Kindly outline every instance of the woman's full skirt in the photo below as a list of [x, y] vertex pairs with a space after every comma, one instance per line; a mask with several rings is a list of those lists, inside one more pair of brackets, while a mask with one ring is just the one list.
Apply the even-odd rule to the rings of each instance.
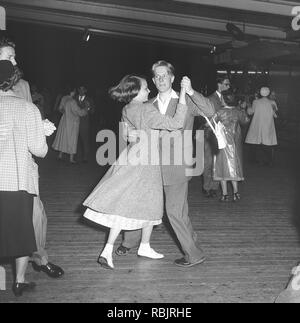
[[30, 255], [37, 250], [32, 218], [33, 216], [33, 196], [24, 191], [8, 192], [1, 191], [0, 194], [0, 258], [10, 258], [12, 257], [16, 258]]
[[125, 150], [118, 159], [111, 167], [96, 187], [83, 204], [88, 207], [84, 215], [88, 219], [99, 224], [112, 228], [116, 227], [125, 230], [134, 230], [142, 228], [148, 225], [160, 225], [163, 214], [163, 187], [160, 165], [136, 165], [131, 163], [131, 153], [129, 150], [127, 164], [121, 164], [127, 154], [127, 150]]

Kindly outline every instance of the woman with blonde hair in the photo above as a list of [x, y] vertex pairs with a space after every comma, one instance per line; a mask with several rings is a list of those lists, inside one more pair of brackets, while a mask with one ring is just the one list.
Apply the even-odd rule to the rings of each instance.
[[[253, 115], [253, 116], [246, 138], [245, 142], [251, 145], [255, 148], [254, 150], [255, 160], [263, 165], [272, 166], [274, 157], [274, 148], [277, 144], [277, 138], [276, 134], [274, 118], [277, 118], [276, 112], [274, 109], [274, 101], [269, 99], [270, 91], [269, 87], [262, 87], [260, 91], [261, 98], [253, 101], [252, 107], [248, 108], [248, 114]], [[259, 157], [259, 151], [262, 154]]]

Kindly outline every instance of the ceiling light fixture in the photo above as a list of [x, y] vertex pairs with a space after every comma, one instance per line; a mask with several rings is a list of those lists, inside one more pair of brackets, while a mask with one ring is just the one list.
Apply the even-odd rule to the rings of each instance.
[[82, 38], [84, 42], [88, 42], [90, 39], [91, 35], [88, 27], [86, 27], [84, 31], [83, 37]]
[[213, 46], [210, 51], [210, 54], [215, 54], [217, 50], [217, 47], [215, 46]]

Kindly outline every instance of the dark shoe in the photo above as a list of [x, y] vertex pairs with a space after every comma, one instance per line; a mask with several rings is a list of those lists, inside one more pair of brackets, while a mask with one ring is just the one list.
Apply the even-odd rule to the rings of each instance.
[[97, 263], [101, 265], [101, 267], [103, 267], [105, 269], [113, 270], [114, 268], [109, 265], [106, 258], [99, 256], [98, 261], [97, 259]]
[[214, 198], [217, 197], [217, 191], [215, 190], [210, 190], [209, 193], [210, 193], [210, 197]]
[[202, 191], [204, 196], [207, 198], [210, 198], [211, 197], [210, 192], [211, 191], [205, 190], [203, 189]]
[[22, 296], [23, 292], [29, 292], [34, 290], [36, 286], [36, 284], [32, 282], [28, 283], [16, 283], [18, 282], [14, 283], [12, 288], [14, 295], [18, 297], [21, 296]]
[[234, 202], [240, 200], [241, 198], [240, 194], [237, 192], [238, 193], [234, 193], [233, 196], [233, 200]]
[[222, 195], [220, 199], [220, 202], [229, 202], [230, 200], [228, 195]]
[[125, 247], [122, 245], [121, 245], [116, 249], [115, 253], [119, 256], [125, 256], [129, 253], [130, 249], [130, 248]]
[[204, 255], [203, 257], [198, 260], [198, 261], [191, 263], [184, 258], [179, 259], [175, 260], [174, 264], [181, 267], [185, 267], [188, 268], [193, 266], [198, 265], [202, 263], [206, 260], [206, 258]]
[[50, 277], [53, 278], [58, 278], [65, 274], [64, 273], [63, 269], [58, 266], [48, 262], [47, 265], [42, 265], [40, 266], [38, 265], [34, 262], [32, 262], [32, 266], [35, 271], [39, 272], [41, 271], [45, 273]]

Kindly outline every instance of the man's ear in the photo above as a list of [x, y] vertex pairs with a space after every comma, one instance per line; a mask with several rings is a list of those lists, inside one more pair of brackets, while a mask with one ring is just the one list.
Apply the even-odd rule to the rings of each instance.
[[155, 78], [153, 76], [152, 80], [155, 85]]
[[171, 82], [173, 85], [174, 79], [175, 81], [175, 76], [173, 75], [171, 78]]

